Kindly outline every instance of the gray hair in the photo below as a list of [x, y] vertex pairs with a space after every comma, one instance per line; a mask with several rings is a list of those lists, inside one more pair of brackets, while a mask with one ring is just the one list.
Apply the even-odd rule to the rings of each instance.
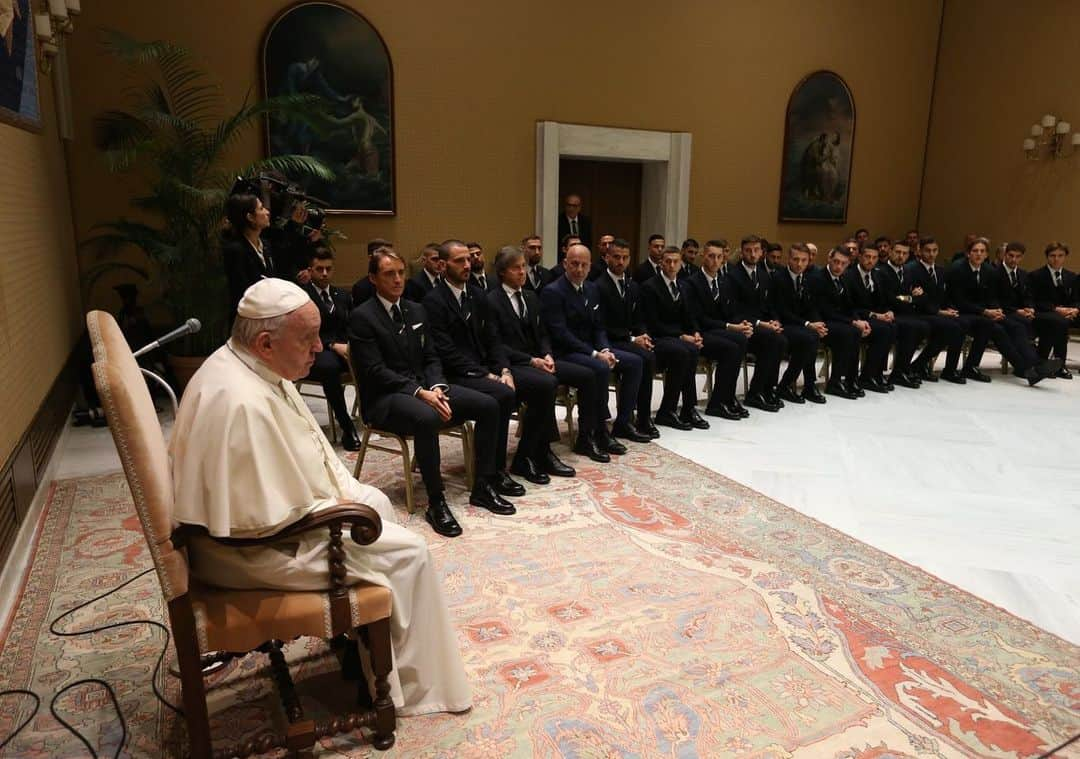
[[497, 276], [501, 277], [503, 273], [520, 260], [524, 258], [524, 253], [519, 247], [511, 245], [506, 245], [499, 249], [494, 259], [494, 267]]
[[246, 348], [253, 347], [259, 334], [266, 332], [270, 333], [272, 337], [276, 337], [284, 327], [287, 320], [295, 312], [290, 312], [282, 315], [266, 318], [257, 319], [244, 317], [237, 315], [232, 327], [231, 338], [240, 345]]

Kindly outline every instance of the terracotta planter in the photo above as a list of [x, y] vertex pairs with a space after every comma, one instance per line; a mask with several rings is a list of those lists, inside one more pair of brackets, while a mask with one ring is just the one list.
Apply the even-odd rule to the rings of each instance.
[[177, 356], [170, 354], [168, 356], [168, 364], [177, 382], [178, 388], [178, 394], [182, 394], [188, 383], [194, 374], [208, 357], [204, 356]]

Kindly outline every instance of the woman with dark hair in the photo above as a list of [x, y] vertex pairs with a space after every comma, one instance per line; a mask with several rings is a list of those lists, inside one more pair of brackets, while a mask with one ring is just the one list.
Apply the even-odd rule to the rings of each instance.
[[230, 196], [226, 203], [226, 217], [230, 226], [222, 238], [222, 255], [228, 286], [230, 317], [235, 316], [236, 308], [246, 289], [261, 279], [276, 276], [277, 272], [269, 246], [263, 238], [261, 233], [270, 225], [270, 211], [255, 194], [239, 193]]

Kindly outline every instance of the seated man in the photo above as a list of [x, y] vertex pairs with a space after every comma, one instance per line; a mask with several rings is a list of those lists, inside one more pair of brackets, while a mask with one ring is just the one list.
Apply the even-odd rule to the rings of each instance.
[[610, 372], [619, 373], [615, 428], [623, 430], [629, 428], [642, 380], [642, 361], [637, 355], [611, 347], [604, 327], [596, 283], [586, 282], [591, 258], [588, 248], [580, 244], [571, 245], [565, 260], [565, 275], [541, 290], [543, 314], [558, 359], [584, 366], [592, 372], [603, 399], [603, 411], [593, 437], [579, 433], [574, 450], [596, 460], [599, 453], [621, 455], [626, 453], [627, 448], [612, 437], [603, 420], [609, 417], [606, 394]]
[[404, 263], [395, 253], [379, 250], [372, 256], [369, 274], [377, 295], [352, 311], [349, 330], [350, 352], [360, 392], [364, 419], [376, 427], [398, 434], [413, 436], [415, 455], [429, 499], [425, 517], [437, 533], [450, 537], [461, 535], [461, 528], [447, 505], [442, 478], [438, 432], [444, 426], [475, 420], [475, 483], [468, 502], [498, 514], [514, 514], [514, 507], [500, 496], [494, 487], [499, 418], [499, 404], [487, 395], [446, 381], [423, 306], [401, 298], [404, 287]]
[[[350, 477], [292, 383], [307, 373], [320, 347], [318, 308], [299, 286], [282, 280], [266, 279], [251, 286], [241, 298], [230, 341], [209, 357], [185, 388], [170, 442], [175, 500], [173, 518], [179, 523], [201, 525], [214, 537], [246, 538], [270, 535], [305, 516], [344, 503], [364, 503], [377, 511], [384, 522], [380, 539], [365, 547], [346, 541], [344, 560], [348, 583], [366, 581], [388, 587], [393, 595], [391, 630], [395, 667], [391, 677], [391, 696], [401, 715], [468, 710], [472, 696], [438, 578], [423, 538], [396, 523], [393, 509], [385, 494]], [[242, 589], [320, 590], [329, 588], [326, 532], [308, 532], [273, 546], [228, 547], [206, 537], [192, 539], [188, 553], [192, 574], [207, 584]]]
[[[439, 244], [439, 254], [444, 270], [443, 280], [425, 298], [424, 303], [429, 319], [429, 330], [446, 376], [449, 381], [487, 395], [497, 402], [500, 412], [496, 441], [493, 485], [499, 494], [505, 496], [522, 496], [526, 490], [506, 474], [506, 462], [509, 421], [517, 405], [517, 393], [507, 357], [498, 340], [495, 324], [489, 316], [485, 292], [470, 281], [472, 255], [464, 243], [454, 238]], [[549, 396], [530, 399], [540, 404], [554, 404], [554, 389]]]
[[418, 261], [421, 269], [407, 281], [403, 295], [406, 299], [420, 303], [442, 278], [444, 265], [438, 254], [438, 243], [431, 242], [422, 249]]
[[871, 328], [867, 349], [859, 379], [860, 386], [864, 389], [880, 393], [890, 392], [896, 388], [885, 377], [889, 354], [897, 338], [895, 315], [887, 301], [875, 270], [877, 263], [877, 249], [868, 245], [858, 250], [856, 263], [845, 271], [844, 284], [850, 296], [855, 315], [869, 324]]
[[763, 253], [761, 237], [751, 235], [741, 240], [741, 261], [731, 266], [724, 280], [727, 290], [724, 296], [728, 305], [729, 320], [735, 322], [749, 322], [753, 328], [747, 349], [755, 355], [755, 369], [743, 403], [747, 406], [770, 412], [777, 412], [784, 406], [776, 391], [779, 376], [779, 365], [787, 345], [780, 322], [775, 320], [769, 295], [770, 281], [761, 263]]
[[[1066, 355], [1068, 339], [1068, 320], [1053, 312], [1037, 312], [1028, 282], [1028, 273], [1020, 268], [1026, 248], [1021, 242], [1009, 242], [1004, 245], [1001, 262], [996, 268], [998, 285], [997, 294], [998, 302], [1007, 320], [1020, 324], [1029, 337], [1038, 336], [1037, 354], [1044, 360], [1053, 352], [1055, 356], [1064, 359]], [[1058, 378], [1071, 379], [1072, 375], [1064, 366], [1056, 373]]]
[[352, 306], [350, 293], [332, 285], [330, 281], [334, 270], [334, 253], [329, 247], [319, 245], [315, 250], [309, 267], [310, 275], [308, 284], [303, 286], [319, 309], [321, 321], [320, 334], [322, 349], [316, 356], [308, 378], [320, 382], [329, 405], [342, 431], [342, 447], [348, 451], [357, 451], [360, 447], [355, 428], [345, 400], [341, 377], [342, 373], [349, 372], [347, 325]]
[[558, 385], [565, 384], [577, 389], [579, 404], [579, 427], [594, 434], [597, 423], [597, 392], [591, 371], [575, 364], [553, 360], [551, 346], [542, 318], [539, 296], [523, 287], [527, 275], [523, 251], [513, 246], [505, 246], [495, 255], [495, 271], [501, 284], [487, 294], [489, 315], [496, 328], [500, 344], [507, 355], [519, 400], [527, 402], [521, 421], [522, 433], [510, 471], [538, 484], [546, 484], [552, 476], [573, 477], [576, 471], [561, 461], [550, 448], [550, 442], [559, 438], [555, 414], [554, 401]]
[[543, 251], [543, 242], [540, 236], [534, 235], [523, 238], [521, 248], [526, 257], [527, 271], [525, 288], [536, 293], [555, 278], [549, 269], [542, 265]]
[[[359, 306], [374, 295], [374, 289], [369, 276], [365, 275], [354, 283], [351, 293], [353, 307]], [[393, 252], [393, 246], [391, 242], [382, 238], [375, 238], [367, 242], [368, 267], [370, 273], [373, 254], [382, 251]]]
[[556, 280], [564, 276], [565, 272], [565, 258], [568, 248], [572, 245], [582, 244], [582, 240], [576, 234], [567, 234], [562, 236], [556, 264], [550, 271], [552, 281]]
[[[1065, 269], [1065, 262], [1070, 252], [1069, 246], [1060, 242], [1050, 242], [1043, 251], [1048, 265], [1030, 273], [1029, 282], [1037, 320], [1054, 323], [1053, 331], [1057, 336], [1053, 351], [1055, 357], [1065, 361], [1068, 344], [1068, 326], [1080, 327], [1080, 280], [1074, 272]], [[1071, 378], [1071, 374], [1063, 368], [1057, 374], [1063, 378]], [[1045, 359], [1049, 354], [1042, 351], [1042, 345], [1040, 341], [1040, 355]], [[1061, 331], [1064, 326], [1065, 336], [1061, 338]]]
[[682, 289], [686, 298], [686, 305], [702, 340], [701, 353], [715, 363], [712, 394], [707, 402], [705, 415], [734, 420], [748, 417], [749, 413], [735, 397], [739, 373], [747, 348], [748, 337], [753, 333], [753, 326], [748, 322], [728, 322], [723, 298], [726, 291], [723, 271], [726, 260], [725, 243], [720, 239], [706, 242], [701, 254], [699, 269], [686, 280]]
[[1014, 368], [1014, 373], [1025, 378], [1031, 386], [1046, 378], [1055, 375], [1062, 365], [1061, 360], [1042, 361], [1032, 346], [1026, 326], [1007, 319], [997, 300], [996, 273], [992, 267], [984, 267], [989, 250], [989, 241], [985, 238], [977, 237], [968, 244], [966, 260], [955, 263], [950, 269], [946, 278], [949, 295], [961, 314], [969, 315], [978, 321], [988, 323], [986, 327], [995, 346]]
[[[854, 335], [853, 329], [847, 336], [840, 330], [832, 338], [812, 299], [805, 280], [805, 272], [810, 260], [810, 250], [802, 243], [794, 243], [790, 246], [787, 266], [773, 273], [771, 292], [774, 312], [782, 325], [789, 344], [788, 368], [780, 379], [779, 392], [781, 398], [798, 403], [811, 402], [821, 404], [827, 400], [816, 388], [816, 359], [820, 341], [825, 340], [833, 350], [834, 355], [844, 355], [846, 351], [857, 348], [857, 343], [852, 347], [843, 338], [851, 339]], [[801, 373], [803, 380], [803, 389], [801, 395], [797, 393], [796, 384]]]
[[867, 322], [857, 317], [850, 295], [844, 281], [844, 274], [850, 263], [850, 253], [848, 247], [841, 245], [830, 249], [826, 266], [817, 270], [807, 279], [812, 300], [830, 335], [837, 335], [831, 346], [833, 350], [832, 370], [825, 390], [826, 394], [854, 400], [865, 395], [858, 382], [859, 341], [871, 335], [871, 327]]
[[700, 251], [700, 246], [697, 240], [689, 238], [683, 242], [681, 247], [682, 265], [679, 271], [679, 279], [687, 279], [700, 270], [700, 266], [697, 261]]
[[[910, 252], [905, 240], [891, 241], [886, 239], [877, 245], [879, 256], [885, 255], [878, 263], [879, 282], [884, 300], [890, 310], [894, 312], [899, 333], [890, 382], [904, 386], [920, 386], [924, 379], [933, 382], [938, 380], [929, 370], [929, 362], [947, 346], [940, 330], [935, 330], [931, 322], [917, 314], [913, 299], [922, 293], [921, 288], [913, 287], [905, 271]], [[915, 350], [924, 339], [926, 343], [918, 357], [912, 358]]]
[[648, 259], [639, 264], [633, 273], [632, 279], [640, 284], [655, 276], [660, 276], [660, 264], [666, 244], [665, 238], [659, 234], [651, 234], [648, 239]]
[[[678, 274], [682, 264], [682, 251], [670, 245], [664, 252], [661, 262], [661, 276], [650, 278], [641, 287], [644, 323], [648, 330], [645, 337], [650, 340], [665, 372], [664, 393], [656, 419], [657, 424], [683, 429], [708, 429], [710, 425], [697, 411], [696, 372], [700, 354], [704, 348], [704, 342], [688, 305], [688, 298], [678, 280]], [[676, 414], [680, 394], [682, 402], [681, 412]]]
[[470, 271], [469, 282], [485, 293], [494, 287], [496, 283], [493, 279], [489, 280], [486, 271], [485, 256], [482, 246], [477, 242], [468, 242], [467, 245], [470, 263]]

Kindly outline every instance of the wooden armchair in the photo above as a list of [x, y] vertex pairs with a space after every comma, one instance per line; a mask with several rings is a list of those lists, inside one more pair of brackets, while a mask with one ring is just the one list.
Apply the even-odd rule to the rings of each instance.
[[[312, 530], [328, 530], [327, 591], [293, 592], [265, 590], [230, 590], [203, 585], [190, 576], [185, 546], [193, 534], [206, 534], [203, 527], [181, 526], [175, 529], [172, 522], [173, 486], [166, 445], [144, 379], [113, 316], [96, 310], [86, 315], [94, 356], [93, 373], [167, 605], [181, 679], [183, 708], [188, 730], [191, 756], [200, 759], [246, 756], [284, 747], [295, 756], [309, 756], [317, 739], [363, 727], [374, 730], [373, 746], [385, 750], [394, 744], [395, 716], [388, 679], [392, 666], [389, 619], [393, 600], [388, 588], [364, 583], [347, 586], [343, 532], [348, 529], [351, 540], [362, 545], [373, 543], [382, 532], [381, 520], [375, 511], [364, 504], [343, 504], [307, 516], [269, 537], [256, 539], [218, 539], [222, 543], [238, 546], [265, 544]], [[212, 650], [244, 654], [257, 650], [270, 654], [271, 669], [289, 724], [285, 734], [270, 734], [212, 750], [206, 696], [201, 667], [201, 655]], [[374, 706], [320, 722], [305, 718], [281, 650], [282, 642], [304, 635], [336, 640], [345, 635], [362, 638], [368, 646], [375, 683]]]

